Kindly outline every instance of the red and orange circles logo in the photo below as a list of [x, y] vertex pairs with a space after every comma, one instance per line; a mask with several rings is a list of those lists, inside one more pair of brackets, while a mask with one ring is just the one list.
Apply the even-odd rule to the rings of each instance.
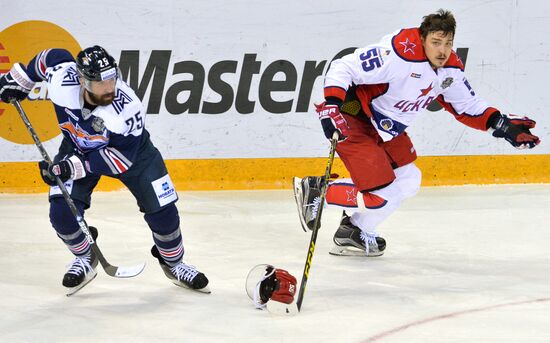
[[[50, 22], [33, 20], [17, 23], [0, 32], [0, 73], [7, 73], [15, 62], [20, 62], [25, 65], [42, 50], [53, 48], [65, 48], [75, 56], [81, 49], [77, 41], [64, 29]], [[36, 84], [26, 100], [21, 103], [40, 139], [44, 141], [50, 140], [60, 134], [52, 104], [47, 99], [46, 82]], [[17, 144], [34, 144], [32, 139], [14, 106], [0, 101], [0, 137]]]

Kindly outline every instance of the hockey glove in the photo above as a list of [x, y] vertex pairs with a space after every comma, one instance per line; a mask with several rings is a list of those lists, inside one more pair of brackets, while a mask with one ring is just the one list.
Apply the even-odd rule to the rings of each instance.
[[515, 147], [519, 149], [532, 148], [540, 143], [540, 139], [529, 131], [536, 126], [536, 122], [526, 117], [522, 117], [510, 114], [506, 116], [499, 113], [493, 118], [491, 118], [490, 128], [494, 129], [492, 134], [494, 137], [503, 138]]
[[50, 165], [45, 161], [40, 161], [39, 166], [42, 179], [47, 184], [51, 186], [58, 185], [54, 176], [58, 176], [63, 183], [70, 179], [77, 180], [86, 177], [86, 171], [82, 159], [76, 155], [67, 155], [65, 158], [58, 162]]
[[0, 76], [0, 99], [4, 102], [8, 103], [16, 100], [20, 101], [26, 98], [28, 94], [34, 86], [35, 82], [31, 80], [27, 74], [24, 66], [19, 63], [15, 63], [9, 72]]
[[328, 104], [324, 101], [323, 103], [316, 105], [316, 111], [318, 115], [326, 137], [328, 139], [332, 139], [334, 132], [338, 131], [339, 135], [338, 141], [342, 141], [346, 139], [349, 135], [350, 129], [345, 119], [341, 113], [338, 105], [332, 104]]

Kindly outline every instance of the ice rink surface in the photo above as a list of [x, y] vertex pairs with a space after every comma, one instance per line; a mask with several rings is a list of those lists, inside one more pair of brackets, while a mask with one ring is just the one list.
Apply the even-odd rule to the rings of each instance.
[[212, 295], [199, 294], [176, 287], [165, 277], [149, 251], [152, 244], [151, 234], [129, 192], [96, 193], [86, 217], [89, 224], [100, 228], [99, 245], [111, 264], [126, 265], [144, 261], [148, 264], [143, 274], [131, 279], [113, 279], [100, 270], [96, 279], [73, 297], [66, 297], [61, 281], [66, 266], [73, 258], [49, 226], [47, 195], [0, 195], [0, 342], [359, 342], [550, 342], [550, 185], [519, 185], [423, 188], [417, 197], [409, 200], [378, 229], [389, 245], [383, 257], [373, 258], [331, 256], [332, 236], [339, 222], [340, 211], [333, 208], [325, 209], [301, 314], [293, 317], [280, 317], [255, 309], [244, 290], [246, 274], [255, 264], [268, 263], [288, 270], [300, 280], [310, 237], [300, 227], [291, 191], [181, 192], [179, 204], [187, 260], [209, 276]]

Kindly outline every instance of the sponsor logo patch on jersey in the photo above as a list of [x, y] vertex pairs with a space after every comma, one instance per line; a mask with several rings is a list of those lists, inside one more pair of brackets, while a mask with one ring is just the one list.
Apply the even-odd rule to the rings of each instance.
[[415, 78], [421, 78], [422, 75], [420, 74], [415, 73], [411, 73], [410, 77]]
[[178, 198], [177, 193], [171, 179], [168, 174], [156, 180], [151, 183], [158, 199], [160, 206], [164, 206], [177, 200]]
[[388, 131], [392, 129], [393, 127], [393, 121], [391, 119], [385, 118], [387, 119], [383, 119], [380, 121], [380, 125], [384, 130]]
[[452, 77], [448, 77], [442, 82], [441, 87], [443, 89], [445, 89], [449, 87], [453, 82], [454, 81]]
[[103, 133], [105, 129], [104, 119], [103, 121], [103, 119], [99, 117], [95, 117], [92, 121], [91, 125], [95, 132], [96, 131], [98, 133]]

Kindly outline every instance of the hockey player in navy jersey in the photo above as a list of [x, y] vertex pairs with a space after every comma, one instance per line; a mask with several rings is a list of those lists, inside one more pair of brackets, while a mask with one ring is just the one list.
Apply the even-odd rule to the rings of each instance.
[[[49, 94], [64, 138], [52, 165], [48, 165], [45, 161], [39, 163], [42, 178], [50, 187], [50, 220], [59, 237], [76, 257], [63, 278], [63, 286], [70, 288], [80, 287], [95, 277], [98, 262], [85, 236], [65, 201], [52, 175], [60, 176], [81, 214], [90, 206], [91, 194], [102, 175], [118, 178], [133, 194], [152, 233], [154, 243], [151, 252], [159, 261], [164, 272], [175, 284], [202, 291], [207, 291], [208, 280], [205, 275], [183, 261], [184, 250], [178, 212], [175, 203], [178, 197], [161, 155], [152, 143], [148, 132], [145, 128], [145, 112], [141, 102], [134, 92], [120, 77], [116, 62], [101, 46], [93, 46], [80, 52], [75, 59], [68, 51], [61, 49], [51, 49], [40, 52], [26, 67], [19, 63], [14, 64], [10, 71], [0, 77], [0, 99], [5, 102], [25, 99], [36, 82], [46, 81]], [[92, 234], [97, 235], [96, 229], [91, 228]]]
[[[464, 75], [464, 66], [452, 49], [456, 23], [450, 11], [441, 10], [424, 17], [420, 27], [400, 30], [384, 37], [379, 43], [357, 49], [354, 53], [333, 61], [326, 75], [324, 89], [325, 102], [316, 107], [326, 138], [331, 138], [336, 131], [339, 135], [337, 152], [352, 177], [331, 182], [327, 188], [326, 203], [345, 209], [340, 224], [333, 238], [335, 245], [330, 254], [345, 255], [379, 256], [383, 254], [387, 242], [377, 234], [376, 229], [388, 216], [396, 210], [404, 199], [414, 196], [420, 188], [421, 173], [414, 163], [417, 156], [412, 143], [405, 130], [432, 101], [436, 100], [461, 123], [475, 129], [492, 132], [493, 136], [503, 138], [517, 148], [532, 148], [539, 144], [539, 138], [529, 131], [536, 125], [530, 118], [501, 114], [499, 110], [490, 106], [474, 92]], [[322, 178], [310, 176], [302, 179], [294, 178], [294, 189], [302, 224], [312, 229], [319, 203]]]

